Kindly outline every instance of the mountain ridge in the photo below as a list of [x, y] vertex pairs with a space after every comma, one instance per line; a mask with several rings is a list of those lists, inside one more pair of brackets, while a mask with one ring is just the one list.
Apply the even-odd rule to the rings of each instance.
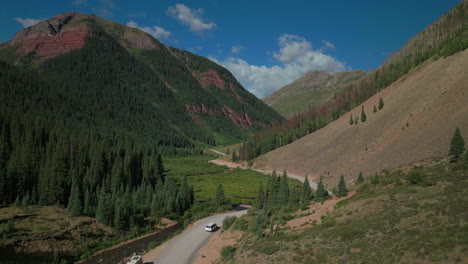
[[[285, 170], [293, 173], [307, 175], [316, 180], [322, 177], [327, 186], [335, 186], [340, 175], [345, 175], [347, 181], [355, 180], [360, 172], [371, 175], [385, 169], [394, 169], [402, 165], [445, 156], [448, 152], [449, 141], [457, 125], [463, 131], [468, 131], [468, 108], [464, 102], [468, 101], [468, 94], [466, 88], [468, 77], [463, 70], [467, 68], [468, 49], [443, 59], [429, 61], [412, 71], [385, 89], [376, 94], [359, 106], [325, 127], [290, 144], [272, 151], [256, 159], [253, 167], [280, 171]], [[350, 116], [360, 117], [363, 108], [368, 120], [350, 125]], [[385, 103], [383, 109], [373, 112], [373, 107], [377, 106], [381, 97]]]
[[[16, 66], [48, 71], [44, 65], [49, 61], [82, 49], [90, 39], [113, 39], [132, 56], [139, 61], [146, 64], [174, 97], [181, 110], [192, 119], [192, 124], [200, 127], [200, 134], [206, 134], [206, 138], [202, 142], [213, 144], [217, 141], [222, 144], [237, 142], [245, 138], [250, 131], [270, 126], [274, 122], [279, 121], [283, 118], [243, 88], [229, 71], [209, 60], [200, 56], [165, 45], [145, 32], [135, 28], [131, 28], [96, 16], [75, 12], [68, 12], [60, 14], [19, 31], [10, 42], [3, 43], [0, 47], [0, 58]], [[75, 64], [79, 64], [79, 58], [73, 58]], [[189, 137], [193, 133], [180, 132]], [[66, 66], [69, 70], [73, 72], [73, 68]]]
[[280, 89], [264, 99], [263, 101], [285, 116], [289, 116], [295, 113], [306, 110], [307, 108], [316, 106], [331, 99], [336, 92], [344, 85], [354, 81], [358, 79], [367, 72], [360, 70], [345, 71], [336, 73], [314, 70], [307, 73], [296, 80]]

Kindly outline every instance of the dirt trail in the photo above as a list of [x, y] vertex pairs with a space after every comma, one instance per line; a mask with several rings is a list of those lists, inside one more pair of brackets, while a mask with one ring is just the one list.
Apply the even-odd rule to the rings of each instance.
[[333, 211], [335, 206], [339, 201], [350, 198], [352, 196], [357, 192], [353, 191], [348, 193], [347, 197], [338, 198], [334, 197], [333, 199], [327, 200], [322, 203], [316, 203], [309, 205], [307, 210], [297, 212], [296, 215], [302, 215], [300, 214], [311, 213], [303, 217], [293, 219], [287, 222], [286, 226], [292, 227], [294, 230], [303, 229], [308, 228], [306, 227], [311, 227], [313, 223], [320, 224], [322, 216], [324, 216], [329, 213]]

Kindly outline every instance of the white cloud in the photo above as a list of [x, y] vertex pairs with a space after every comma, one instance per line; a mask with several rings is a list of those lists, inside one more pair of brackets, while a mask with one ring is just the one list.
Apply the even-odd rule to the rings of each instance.
[[167, 40], [170, 38], [171, 34], [172, 33], [168, 31], [163, 28], [157, 26], [149, 27], [140, 27], [137, 23], [133, 21], [129, 21], [127, 24], [128, 27], [137, 28], [151, 35], [157, 39], [160, 40]]
[[285, 34], [278, 39], [279, 51], [273, 53], [273, 57], [279, 61], [279, 65], [274, 65], [269, 67], [265, 66], [252, 65], [240, 58], [236, 58], [232, 57], [222, 61], [213, 58], [209, 58], [229, 69], [240, 82], [251, 92], [260, 98], [264, 98], [279, 89], [297, 79], [309, 71], [314, 70], [320, 70], [333, 72], [342, 71], [346, 69], [344, 64], [336, 59], [323, 53], [320, 49], [316, 50], [312, 49], [312, 44], [304, 38], [300, 36]]
[[41, 19], [25, 18], [16, 17], [15, 20], [19, 23], [25, 28], [36, 24], [42, 20], [44, 20], [44, 18]]
[[327, 49], [329, 48], [330, 49], [335, 49], [335, 46], [330, 42], [326, 40], [322, 40], [322, 42]]
[[234, 54], [236, 54], [240, 53], [243, 48], [244, 50], [244, 47], [239, 45], [240, 46], [234, 46], [231, 48], [231, 52]]
[[213, 29], [216, 27], [216, 23], [208, 22], [202, 17], [204, 10], [202, 9], [191, 9], [187, 6], [183, 4], [177, 4], [168, 8], [168, 13], [175, 18], [181, 23], [188, 26], [191, 31], [202, 35], [204, 31]]

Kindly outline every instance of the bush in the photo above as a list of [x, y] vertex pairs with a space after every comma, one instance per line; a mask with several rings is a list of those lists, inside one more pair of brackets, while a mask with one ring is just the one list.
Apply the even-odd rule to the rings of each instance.
[[229, 217], [225, 217], [223, 221], [222, 226], [223, 230], [228, 230], [234, 223], [237, 219], [237, 217], [235, 216], [227, 216]]
[[227, 246], [223, 248], [221, 254], [221, 258], [223, 261], [227, 261], [232, 259], [234, 256], [236, 250], [235, 246]]
[[369, 185], [368, 184], [365, 184], [361, 185], [361, 186], [357, 188], [357, 192], [360, 193], [364, 192], [370, 189]]
[[150, 242], [147, 247], [148, 250], [151, 250], [155, 248], [161, 244], [157, 242], [152, 241], [154, 242]]
[[248, 229], [248, 222], [245, 220], [241, 218], [239, 219], [238, 220], [234, 222], [233, 228], [236, 230], [244, 231]]
[[418, 172], [414, 171], [410, 173], [406, 176], [406, 179], [412, 184], [417, 184], [421, 182], [422, 181], [422, 177], [421, 176]]
[[257, 251], [266, 255], [270, 255], [273, 254], [279, 250], [280, 250], [280, 246], [278, 244], [274, 243], [263, 243], [263, 246], [259, 247]]

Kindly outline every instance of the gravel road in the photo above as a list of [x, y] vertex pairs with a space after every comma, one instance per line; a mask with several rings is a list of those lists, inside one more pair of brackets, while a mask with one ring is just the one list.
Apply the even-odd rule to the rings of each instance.
[[242, 215], [247, 213], [247, 208], [240, 208], [241, 210], [224, 213], [204, 218], [194, 223], [192, 226], [185, 230], [180, 234], [165, 243], [167, 243], [158, 255], [154, 256], [151, 251], [143, 256], [144, 262], [148, 264], [152, 263], [157, 264], [186, 264], [193, 263], [197, 257], [197, 253], [202, 246], [217, 232], [222, 231], [219, 229], [215, 232], [207, 232], [203, 229], [205, 225], [211, 222], [215, 222], [217, 225], [222, 226], [223, 219], [228, 216], [235, 216], [239, 217]]

